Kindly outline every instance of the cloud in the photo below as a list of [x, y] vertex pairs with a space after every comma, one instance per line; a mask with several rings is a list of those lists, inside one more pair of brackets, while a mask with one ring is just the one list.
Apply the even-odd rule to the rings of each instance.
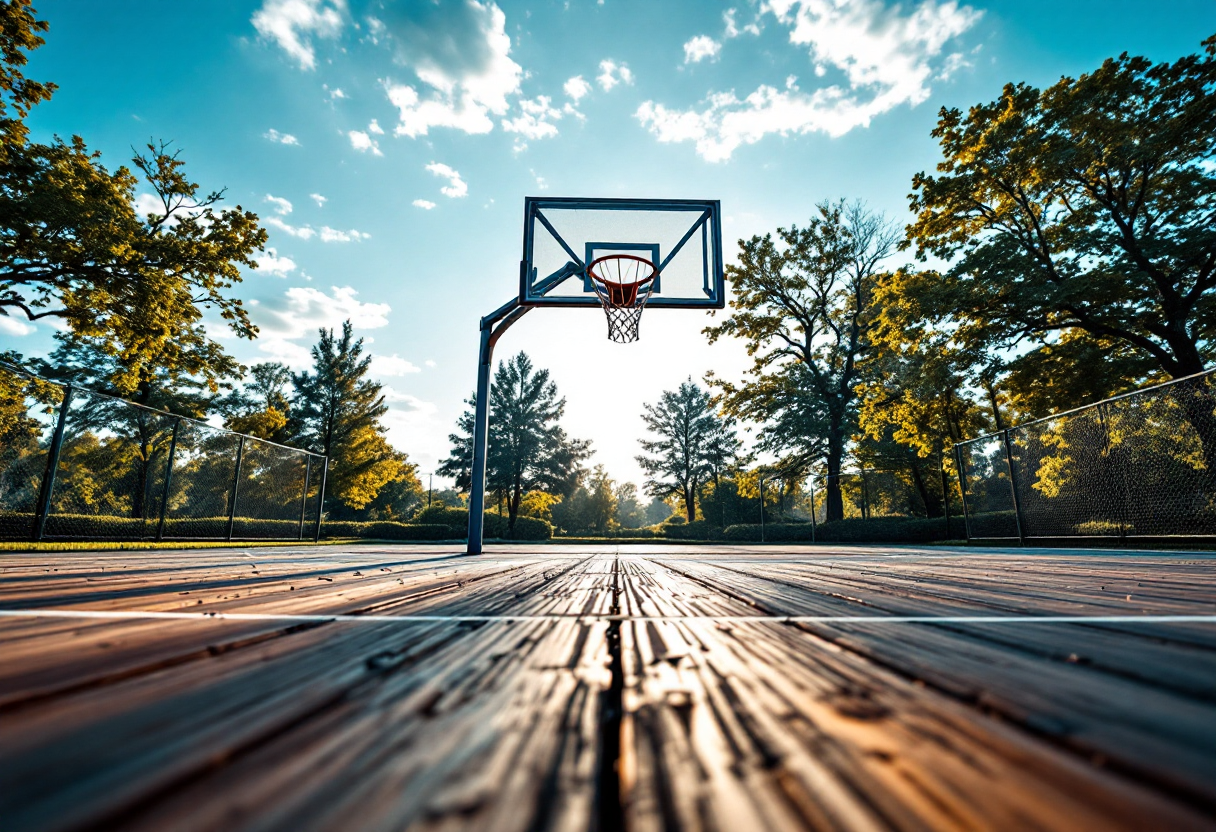
[[523, 99], [519, 101], [520, 114], [514, 119], [503, 119], [502, 123], [503, 129], [507, 132], [519, 134], [529, 139], [538, 139], [556, 136], [559, 132], [554, 122], [560, 120], [566, 113], [582, 116], [568, 104], [566, 111], [552, 107], [550, 97], [541, 95], [534, 99]]
[[384, 9], [384, 26], [399, 63], [413, 71], [418, 84], [385, 83], [387, 96], [400, 114], [395, 134], [413, 137], [427, 134], [434, 127], [448, 127], [472, 134], [489, 133], [493, 128], [492, 115], [506, 115], [509, 96], [519, 91], [523, 70], [510, 56], [510, 38], [505, 31], [505, 15], [495, 3], [467, 1], [446, 3], [418, 2], [399, 3]]
[[366, 152], [370, 151], [373, 155], [379, 156], [383, 155], [378, 146], [378, 142], [370, 137], [367, 132], [352, 130], [348, 134], [351, 145], [355, 150], [362, 152]]
[[287, 199], [267, 194], [264, 199], [264, 201], [271, 203], [278, 214], [283, 215], [291, 213], [293, 209], [292, 203]]
[[136, 195], [133, 201], [133, 207], [137, 215], [142, 218], [149, 214], [162, 215], [165, 210], [163, 201], [156, 195], [144, 192]]
[[357, 241], [370, 238], [370, 234], [356, 230], [344, 231], [325, 226], [320, 227], [320, 238], [322, 242], [346, 242]]
[[368, 133], [378, 135], [383, 135], [385, 131], [379, 126], [377, 119], [372, 119], [368, 126]]
[[[640, 105], [634, 115], [661, 142], [695, 142], [697, 153], [710, 162], [728, 159], [738, 146], [758, 142], [769, 134], [792, 135], [820, 132], [836, 138], [858, 127], [868, 126], [873, 118], [903, 104], [914, 106], [929, 98], [931, 81], [945, 45], [977, 23], [982, 13], [951, 0], [926, 0], [911, 10], [899, 5], [887, 7], [879, 0], [863, 0], [838, 6], [813, 0], [770, 0], [764, 9], [790, 30], [790, 43], [806, 48], [815, 67], [835, 66], [846, 78], [847, 85], [833, 84], [804, 93], [791, 76], [782, 89], [764, 84], [741, 100], [733, 92], [711, 93], [700, 108], [676, 109], [649, 100]], [[955, 60], [948, 55], [944, 60], [948, 67]]]
[[425, 199], [415, 199], [412, 204], [416, 207], [426, 210], [431, 210], [436, 207], [436, 203]]
[[306, 240], [311, 238], [317, 234], [316, 230], [307, 225], [300, 227], [294, 226], [284, 221], [275, 215], [264, 219], [265, 224], [276, 228], [294, 237]]
[[696, 63], [706, 59], [715, 60], [719, 55], [721, 48], [720, 43], [705, 35], [699, 35], [684, 43], [684, 64]]
[[617, 64], [613, 59], [605, 59], [600, 62], [599, 66], [601, 73], [595, 78], [604, 91], [609, 91], [619, 84], [631, 85], [633, 81], [633, 75], [626, 63]]
[[0, 332], [10, 336], [19, 337], [27, 335], [35, 332], [35, 328], [32, 324], [18, 319], [8, 314], [0, 314]]
[[318, 230], [309, 225], [297, 226], [291, 225], [275, 215], [264, 219], [265, 224], [278, 229], [294, 237], [305, 240], [319, 236], [320, 242], [351, 242], [370, 238], [370, 234], [355, 230], [345, 231], [323, 226]]
[[[723, 13], [724, 27], [724, 36], [728, 39], [737, 37], [744, 33], [755, 35], [759, 35], [761, 30], [760, 21], [761, 19], [759, 15], [754, 22], [739, 28], [735, 18], [737, 10], [733, 8], [727, 10]], [[767, 10], [767, 7], [762, 7], [762, 12]]]
[[271, 141], [287, 145], [299, 145], [300, 143], [294, 135], [282, 133], [275, 129], [271, 128], [264, 133], [263, 137]]
[[409, 361], [395, 354], [390, 356], [374, 355], [372, 359], [371, 368], [373, 372], [380, 376], [403, 376], [408, 374], [421, 372], [421, 368]]
[[562, 87], [568, 97], [577, 102], [591, 91], [591, 85], [580, 75], [568, 79]]
[[538, 191], [543, 191], [548, 189], [548, 184], [545, 178], [539, 175], [533, 170], [529, 170], [529, 173], [534, 177]]
[[296, 341], [306, 337], [309, 344], [316, 340], [318, 328], [340, 329], [343, 321], [350, 319], [356, 329], [373, 329], [387, 326], [391, 306], [381, 303], [364, 303], [358, 300], [356, 290], [351, 287], [334, 287], [329, 294], [313, 287], [291, 287], [280, 297], [251, 306], [250, 314], [260, 329], [258, 348], [269, 355], [294, 367], [305, 367], [311, 363], [308, 347]]
[[425, 169], [440, 177], [447, 178], [449, 182], [448, 186], [441, 188], [441, 193], [451, 198], [460, 198], [465, 196], [468, 191], [467, 183], [464, 182], [459, 173], [448, 165], [437, 162], [433, 162], [427, 165]]
[[344, 99], [348, 97], [341, 88], [336, 88], [330, 89], [327, 85], [323, 85], [323, 89], [329, 93], [331, 100], [338, 99]]
[[297, 61], [302, 69], [313, 69], [315, 65], [315, 54], [312, 42], [313, 38], [334, 38], [340, 33], [346, 10], [346, 0], [265, 0], [263, 6], [253, 15], [251, 22], [262, 37], [273, 41], [291, 57]]
[[312, 193], [308, 196], [316, 203], [318, 207], [323, 207], [327, 201], [326, 197], [318, 193]]
[[424, 362], [426, 367], [432, 369], [438, 367], [435, 361], [429, 359]]
[[267, 248], [264, 255], [254, 257], [259, 269], [280, 278], [285, 278], [287, 274], [295, 269], [298, 264], [286, 257], [279, 257], [275, 248]]

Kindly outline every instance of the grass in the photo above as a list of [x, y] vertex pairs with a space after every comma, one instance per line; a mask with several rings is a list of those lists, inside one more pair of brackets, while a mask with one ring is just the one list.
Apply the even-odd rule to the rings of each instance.
[[371, 541], [354, 541], [346, 539], [327, 539], [314, 544], [312, 540], [298, 541], [166, 541], [159, 542], [149, 541], [116, 542], [112, 541], [45, 541], [36, 543], [25, 541], [0, 541], [0, 552], [62, 552], [85, 551], [137, 551], [142, 550], [235, 548], [328, 545]]

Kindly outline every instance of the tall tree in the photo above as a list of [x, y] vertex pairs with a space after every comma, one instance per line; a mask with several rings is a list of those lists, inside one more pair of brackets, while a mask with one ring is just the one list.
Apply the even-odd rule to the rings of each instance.
[[1216, 347], [1216, 133], [1216, 36], [1204, 41], [1205, 55], [1188, 55], [1171, 64], [1121, 54], [1092, 73], [1062, 80], [1043, 92], [1026, 84], [1007, 84], [998, 100], [962, 110], [942, 108], [934, 134], [945, 155], [936, 175], [915, 175], [910, 207], [918, 216], [907, 232], [918, 253], [955, 261], [934, 289], [937, 304], [958, 316], [961, 337], [997, 347], [1070, 330], [1125, 343], [1152, 359], [1163, 372], [1176, 377], [1202, 371]]
[[[558, 422], [564, 414], [565, 403], [546, 369], [536, 369], [527, 354], [522, 352], [496, 367], [490, 398], [486, 490], [503, 490], [507, 496], [508, 532], [512, 534], [524, 494], [532, 489], [568, 494], [576, 487], [582, 463], [590, 454], [590, 442], [568, 438]], [[457, 432], [451, 435], [452, 450], [437, 472], [455, 478], [458, 488], [469, 488], [472, 457], [475, 396], [467, 400], [470, 409], [457, 420]]]
[[291, 443], [297, 426], [289, 424], [290, 409], [289, 390], [292, 380], [291, 370], [285, 365], [277, 362], [263, 362], [250, 367], [248, 376], [242, 389], [234, 391], [220, 400], [221, 410], [226, 415], [225, 426], [232, 430], [283, 444]]
[[844, 517], [839, 478], [848, 440], [857, 425], [858, 362], [869, 348], [874, 312], [873, 296], [880, 265], [893, 251], [898, 239], [890, 223], [858, 202], [821, 203], [806, 227], [778, 228], [776, 241], [771, 234], [740, 241], [740, 265], [726, 267], [734, 291], [729, 318], [705, 331], [712, 343], [724, 335], [743, 339], [754, 362], [743, 385], [736, 386], [716, 379], [710, 381], [721, 391], [723, 408], [732, 416], [760, 421], [778, 420], [782, 428], [769, 434], [775, 450], [787, 449], [805, 455], [822, 451], [828, 475], [827, 516], [830, 521]]
[[647, 476], [643, 487], [648, 495], [661, 499], [677, 497], [683, 502], [688, 522], [695, 520], [700, 487], [737, 451], [738, 443], [731, 428], [713, 409], [709, 393], [689, 379], [675, 391], [664, 391], [655, 405], [645, 404], [642, 420], [654, 438], [639, 440], [645, 453], [635, 458]]
[[403, 461], [387, 442], [380, 420], [388, 410], [379, 384], [367, 377], [372, 356], [363, 354], [363, 340], [354, 338], [350, 320], [343, 322], [341, 337], [333, 330], [319, 329], [320, 341], [312, 347], [313, 369], [292, 375], [294, 389], [293, 410], [300, 427], [300, 439], [309, 449], [329, 457], [329, 477], [327, 489], [347, 510], [362, 510], [373, 501], [382, 488], [400, 477]]

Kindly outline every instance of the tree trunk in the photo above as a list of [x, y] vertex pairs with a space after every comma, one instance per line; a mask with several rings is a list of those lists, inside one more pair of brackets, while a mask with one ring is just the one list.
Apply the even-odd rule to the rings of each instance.
[[695, 522], [695, 481], [691, 481], [684, 486], [684, 498], [686, 510], [686, 518], [688, 523]]
[[937, 494], [929, 489], [925, 478], [922, 473], [919, 457], [910, 459], [910, 467], [914, 485], [921, 499], [927, 517], [938, 517], [943, 515], [942, 503]]
[[522, 498], [522, 489], [521, 484], [517, 481], [512, 490], [511, 497], [508, 503], [508, 520], [507, 533], [510, 538], [514, 537], [515, 524]]
[[829, 424], [828, 448], [826, 461], [827, 465], [826, 504], [826, 523], [843, 519], [844, 515], [843, 500], [841, 489], [840, 474], [844, 453], [844, 432], [843, 417], [831, 413]]

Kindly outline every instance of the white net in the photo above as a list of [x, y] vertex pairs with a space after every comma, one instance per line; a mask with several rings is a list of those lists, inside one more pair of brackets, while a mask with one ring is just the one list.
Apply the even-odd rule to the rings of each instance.
[[625, 254], [614, 254], [597, 259], [588, 265], [587, 274], [606, 314], [609, 340], [618, 343], [630, 343], [638, 340], [641, 314], [654, 289], [656, 282], [656, 269], [653, 263], [643, 258]]

